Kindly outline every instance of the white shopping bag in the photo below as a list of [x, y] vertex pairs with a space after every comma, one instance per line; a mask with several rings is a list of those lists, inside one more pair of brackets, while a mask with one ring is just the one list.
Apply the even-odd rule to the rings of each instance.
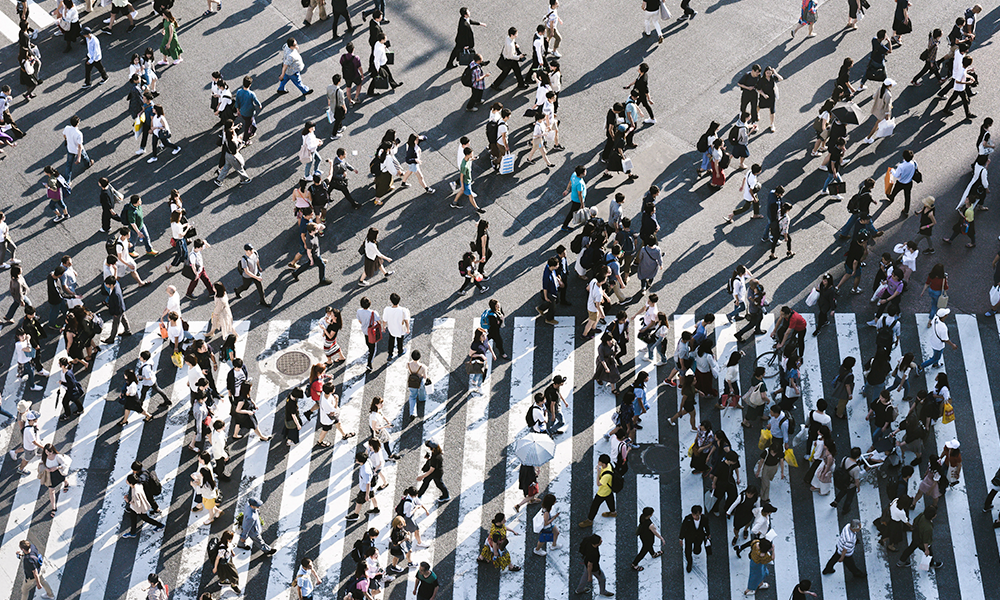
[[622, 168], [624, 172], [629, 173], [633, 168], [633, 164], [631, 158], [627, 158], [622, 160]]
[[507, 153], [501, 158], [499, 173], [503, 175], [511, 174], [513, 172], [514, 168], [515, 157], [513, 153]]
[[880, 122], [875, 136], [877, 138], [888, 137], [892, 135], [896, 124], [894, 119], [887, 119]]
[[931, 563], [931, 556], [925, 554], [923, 558], [918, 565], [918, 569], [921, 571], [929, 571]]
[[819, 293], [817, 289], [813, 288], [807, 296], [806, 301], [807, 306], [815, 306], [817, 302], [819, 297]]
[[333, 123], [335, 119], [333, 110], [332, 108], [328, 108], [326, 112], [326, 116], [329, 123]]

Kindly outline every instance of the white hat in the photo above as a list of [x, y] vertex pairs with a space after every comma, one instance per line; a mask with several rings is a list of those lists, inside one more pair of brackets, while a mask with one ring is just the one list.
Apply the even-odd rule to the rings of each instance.
[[892, 79], [888, 78], [884, 80], [883, 84], [886, 86], [890, 87], [896, 85], [896, 82]]
[[945, 447], [953, 450], [958, 449], [959, 449], [960, 445], [959, 441], [957, 439], [953, 439], [945, 443]]
[[17, 409], [19, 413], [23, 413], [27, 412], [30, 408], [31, 404], [28, 400], [20, 400], [17, 404]]
[[950, 309], [945, 308], [941, 308], [937, 311], [936, 315], [938, 319], [943, 319], [949, 315], [951, 311], [950, 310]]

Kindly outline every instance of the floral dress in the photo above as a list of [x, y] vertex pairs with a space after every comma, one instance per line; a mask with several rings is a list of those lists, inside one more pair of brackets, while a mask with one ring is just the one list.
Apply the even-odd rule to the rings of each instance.
[[164, 19], [163, 24], [164, 34], [160, 49], [162, 53], [174, 60], [179, 59], [183, 51], [180, 45], [176, 30], [176, 26], [168, 19]]
[[479, 557], [479, 561], [488, 562], [502, 571], [511, 565], [511, 558], [509, 552], [505, 549], [499, 550], [499, 555], [495, 556], [494, 551], [489, 542], [496, 536], [500, 541], [495, 544], [501, 544], [507, 539], [507, 532], [504, 524], [498, 525], [494, 523], [490, 527], [488, 539], [481, 551]]

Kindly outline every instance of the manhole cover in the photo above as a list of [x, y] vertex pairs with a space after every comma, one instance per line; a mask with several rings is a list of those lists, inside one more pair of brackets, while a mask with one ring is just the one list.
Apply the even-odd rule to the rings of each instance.
[[288, 376], [298, 376], [307, 373], [311, 367], [311, 359], [309, 355], [303, 352], [297, 351], [288, 351], [278, 358], [275, 363], [275, 368], [281, 373]]

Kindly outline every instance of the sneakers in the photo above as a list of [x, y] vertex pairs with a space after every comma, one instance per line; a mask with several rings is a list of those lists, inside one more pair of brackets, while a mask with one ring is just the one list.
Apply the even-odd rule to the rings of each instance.
[[378, 508], [374, 508], [367, 511], [366, 510], [366, 514], [371, 515], [375, 515], [380, 514], [380, 509]]
[[124, 534], [121, 537], [124, 539], [129, 539], [136, 538], [137, 534], [129, 532]]
[[360, 518], [358, 514], [354, 513], [350, 513], [346, 516], [345, 520], [349, 522], [357, 521]]
[[146, 160], [147, 163], [153, 163], [158, 161], [158, 158], [154, 156]]
[[617, 517], [617, 512], [615, 511], [607, 511], [602, 513], [602, 516], [608, 518], [612, 518]]
[[539, 549], [536, 547], [533, 551], [534, 554], [540, 556], [546, 556], [548, 553], [544, 550]]
[[178, 154], [181, 150], [181, 147], [176, 147], [172, 152], [173, 156], [174, 155]]
[[37, 384], [30, 388], [33, 391], [41, 391], [44, 389], [43, 386]]
[[656, 119], [654, 118], [648, 118], [643, 121], [644, 124], [656, 124]]
[[135, 151], [136, 156], [137, 155], [141, 155], [145, 153], [145, 149], [144, 148], [140, 148]]
[[445, 503], [451, 500], [451, 497], [449, 496], [447, 497], [443, 497], [438, 499], [437, 502], [440, 503]]
[[899, 567], [908, 567], [912, 564], [911, 563], [909, 559], [905, 560], [901, 560], [897, 561], [896, 566]]

